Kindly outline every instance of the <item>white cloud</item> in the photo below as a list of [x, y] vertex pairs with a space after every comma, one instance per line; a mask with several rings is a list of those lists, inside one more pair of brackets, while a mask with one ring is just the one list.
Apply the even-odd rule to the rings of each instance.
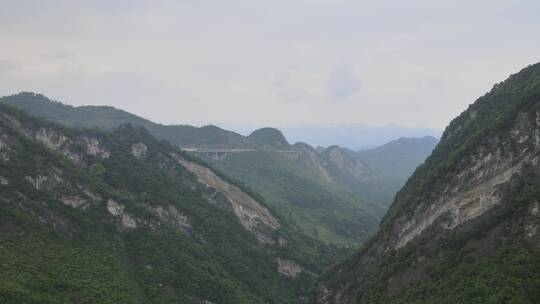
[[348, 98], [355, 93], [359, 91], [362, 85], [361, 81], [355, 76], [351, 67], [347, 65], [340, 65], [335, 68], [330, 74], [327, 80], [326, 85], [327, 92], [331, 99], [343, 100]]
[[[56, 99], [77, 104], [111, 104], [164, 123], [243, 123], [247, 124], [354, 123], [421, 125], [440, 128], [493, 85], [526, 65], [540, 60], [540, 23], [540, 2], [532, 0], [426, 1], [385, 0], [381, 1], [324, 0], [310, 1], [252, 1], [244, 0], [222, 1], [66, 1], [42, 2], [19, 0], [5, 0], [0, 11], [0, 59], [8, 65], [0, 63], [0, 96], [22, 90], [35, 90]], [[351, 102], [330, 102], [344, 99]]]

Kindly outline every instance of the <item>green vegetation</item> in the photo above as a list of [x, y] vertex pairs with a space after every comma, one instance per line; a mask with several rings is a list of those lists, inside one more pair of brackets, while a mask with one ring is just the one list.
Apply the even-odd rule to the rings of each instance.
[[291, 145], [287, 141], [283, 135], [279, 130], [272, 128], [263, 128], [256, 130], [249, 135], [248, 139], [254, 143], [262, 147], [276, 149], [287, 150], [291, 149]]
[[[481, 97], [459, 116], [452, 121], [445, 131], [439, 144], [423, 165], [419, 167], [400, 192], [406, 193], [411, 196], [422, 196], [442, 186], [440, 180], [451, 175], [461, 169], [460, 161], [470, 156], [476, 147], [485, 144], [492, 138], [503, 134], [511, 128], [520, 113], [528, 113], [534, 110], [540, 98], [540, 63], [527, 67], [518, 73], [511, 76], [505, 81], [495, 85], [491, 91]], [[400, 210], [414, 207], [401, 204], [392, 207], [386, 217], [386, 222], [390, 221]]]
[[242, 182], [262, 195], [267, 203], [294, 222], [298, 224], [302, 230], [311, 235], [328, 243], [347, 244], [356, 244], [364, 240], [375, 231], [378, 223], [377, 219], [383, 214], [384, 210], [376, 204], [368, 202], [350, 193], [323, 179], [317, 174], [299, 165], [296, 161], [288, 159], [276, 153], [264, 151], [259, 151], [252, 153], [241, 153], [233, 155], [222, 161], [215, 162], [213, 165], [237, 180]]
[[236, 133], [224, 130], [215, 126], [206, 126], [199, 128], [186, 125], [161, 125], [122, 110], [107, 106], [86, 106], [74, 107], [53, 101], [42, 95], [29, 92], [25, 92], [0, 98], [0, 102], [10, 105], [37, 117], [72, 127], [87, 128], [97, 127], [106, 130], [113, 130], [124, 124], [129, 124], [146, 128], [150, 134], [159, 139], [165, 139], [173, 144], [186, 147], [190, 146], [205, 147], [203, 146], [247, 148], [254, 146], [246, 138]]
[[491, 304], [508, 303], [536, 303], [540, 296], [540, 256], [537, 249], [529, 248], [524, 244], [499, 249], [493, 255], [480, 258], [476, 261], [466, 261], [457, 265], [449, 264], [443, 264], [448, 267], [443, 271], [438, 269], [433, 274], [429, 281], [419, 283], [411, 287], [403, 289], [401, 293], [384, 302], [390, 304], [424, 304], [435, 303], [446, 304], [461, 303], [482, 304], [487, 303]]
[[[255, 197], [274, 207], [281, 216], [296, 224], [304, 233], [330, 244], [345, 245], [357, 245], [374, 232], [384, 212], [384, 208], [393, 193], [389, 195], [379, 193], [378, 181], [362, 183], [355, 182], [356, 177], [348, 174], [342, 174], [342, 169], [332, 167], [330, 162], [315, 152], [315, 163], [302, 159], [295, 161], [271, 152], [271, 150], [293, 150], [298, 148], [290, 145], [278, 129], [264, 128], [255, 131], [247, 137], [211, 126], [199, 128], [187, 126], [167, 126], [156, 124], [132, 114], [110, 107], [99, 107], [91, 106], [73, 107], [52, 101], [41, 95], [30, 93], [21, 93], [16, 95], [0, 98], [0, 102], [16, 107], [36, 116], [69, 126], [82, 127], [96, 127], [111, 131], [125, 123], [146, 128], [150, 134], [160, 139], [167, 139], [172, 145], [206, 147], [257, 148], [258, 152], [237, 154], [220, 162], [212, 162], [212, 166], [220, 168], [220, 177], [230, 181], [233, 179], [246, 185], [245, 190]], [[328, 180], [318, 169], [324, 165], [331, 170], [333, 181]], [[210, 161], [201, 160], [191, 157], [193, 161], [203, 162], [208, 166]], [[314, 150], [307, 145], [302, 148]]]
[[381, 146], [370, 149], [358, 151], [355, 155], [369, 166], [377, 175], [380, 180], [377, 182], [382, 186], [386, 186], [386, 191], [381, 191], [391, 197], [402, 187], [418, 166], [422, 164], [431, 153], [439, 141], [432, 137], [427, 136], [422, 138], [401, 138], [390, 142]]
[[[277, 272], [276, 257], [296, 261], [311, 272], [320, 273], [323, 268], [339, 259], [343, 253], [303, 234], [285, 218], [279, 218], [282, 227], [274, 233], [288, 240], [284, 246], [262, 244], [241, 225], [223, 196], [198, 182], [194, 176], [170, 157], [171, 153], [183, 154], [177, 148], [153, 138], [144, 129], [125, 126], [112, 133], [90, 130], [78, 131], [32, 118], [19, 111], [0, 105], [0, 137], [5, 145], [2, 150], [9, 158], [0, 161], [0, 175], [9, 182], [0, 186], [0, 303], [199, 303], [207, 300], [216, 303], [295, 303], [316, 278], [307, 272], [296, 278], [288, 278]], [[190, 229], [183, 229], [161, 220], [152, 209], [171, 205], [189, 219]], [[71, 143], [62, 145], [69, 153], [50, 150], [31, 136], [44, 128], [50, 136], [61, 134]], [[112, 217], [107, 208], [108, 199], [113, 199], [125, 206], [124, 212], [135, 218], [137, 228], [120, 227], [120, 219]], [[86, 153], [84, 138], [95, 138], [111, 154], [107, 159]], [[143, 162], [132, 155], [132, 144], [143, 142], [148, 148]], [[87, 204], [73, 208], [61, 201], [66, 197], [84, 198]], [[4, 115], [16, 118], [22, 126], [11, 123]], [[42, 182], [39, 186], [30, 184], [31, 177]], [[75, 162], [65, 155], [77, 155]]]
[[376, 235], [366, 242], [357, 254], [341, 263], [325, 274], [320, 283], [330, 290], [340, 290], [351, 303], [388, 303], [392, 304], [413, 303], [537, 303], [540, 296], [540, 250], [537, 237], [526, 232], [538, 222], [537, 216], [531, 213], [531, 206], [540, 200], [540, 175], [537, 164], [533, 161], [525, 161], [519, 171], [509, 182], [498, 185], [496, 189], [500, 202], [493, 208], [483, 214], [452, 229], [445, 229], [445, 214], [405, 246], [396, 250], [392, 248], [405, 219], [421, 219], [423, 211], [447, 189], [467, 188], [473, 182], [471, 176], [486, 172], [474, 172], [468, 176], [462, 173], [476, 166], [488, 155], [518, 161], [530, 153], [534, 157], [539, 157], [538, 146], [534, 134], [540, 110], [540, 63], [526, 68], [496, 86], [488, 93], [480, 98], [450, 124], [431, 156], [419, 167], [401, 190], [384, 218]]

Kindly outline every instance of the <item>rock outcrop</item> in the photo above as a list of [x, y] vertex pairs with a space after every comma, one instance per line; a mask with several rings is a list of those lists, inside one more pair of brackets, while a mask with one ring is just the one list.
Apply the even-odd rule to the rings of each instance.
[[[419, 168], [397, 195], [376, 236], [353, 258], [333, 268], [328, 276], [320, 282], [317, 294], [314, 298], [314, 303], [397, 303], [400, 294], [417, 286], [422, 281], [433, 280], [433, 268], [442, 267], [442, 259], [452, 260], [456, 267], [463, 264], [472, 269], [497, 252], [506, 252], [516, 248], [536, 247], [531, 254], [540, 249], [538, 234], [540, 185], [540, 119], [540, 63], [511, 77], [480, 99], [450, 124], [437, 147], [424, 165]], [[452, 271], [446, 268], [438, 273], [438, 280], [443, 280], [445, 272]], [[409, 295], [408, 302], [417, 299]]]
[[140, 142], [132, 145], [132, 154], [137, 158], [141, 160], [142, 160], [146, 157], [148, 148], [147, 147], [144, 143]]
[[276, 258], [277, 267], [277, 271], [282, 274], [289, 277], [293, 277], [293, 278], [297, 276], [304, 271], [304, 269], [296, 263], [294, 261], [282, 259], [280, 258]]
[[125, 229], [136, 228], [138, 225], [137, 220], [135, 217], [124, 211], [125, 207], [124, 205], [119, 203], [116, 200], [110, 199], [107, 202], [107, 209], [112, 216], [118, 219], [120, 227]]
[[235, 214], [243, 226], [254, 234], [260, 242], [274, 245], [275, 241], [272, 237], [272, 232], [280, 227], [278, 220], [272, 215], [268, 209], [238, 187], [224, 180], [208, 168], [194, 162], [185, 159], [176, 155], [176, 159], [187, 169], [195, 174], [200, 181], [208, 186], [216, 189], [222, 192], [228, 199]]

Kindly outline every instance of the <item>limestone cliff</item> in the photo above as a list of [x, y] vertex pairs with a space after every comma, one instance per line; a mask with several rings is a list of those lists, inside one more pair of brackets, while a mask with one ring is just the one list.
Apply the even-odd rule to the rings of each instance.
[[176, 159], [189, 170], [195, 174], [200, 181], [209, 186], [222, 192], [228, 199], [233, 209], [235, 214], [243, 226], [250, 231], [254, 233], [258, 240], [263, 243], [274, 244], [275, 242], [272, 237], [272, 232], [281, 226], [276, 218], [272, 215], [268, 209], [262, 205], [249, 195], [236, 186], [226, 181], [217, 175], [210, 169], [192, 161], [187, 160], [175, 154]]
[[[423, 299], [424, 303], [438, 303], [439, 299], [457, 299], [446, 281], [461, 274], [455, 269], [473, 269], [472, 273], [460, 280], [464, 282], [469, 279], [481, 280], [473, 275], [483, 271], [483, 265], [503, 254], [523, 250], [535, 260], [540, 246], [538, 209], [540, 178], [540, 63], [527, 68], [494, 87], [492, 91], [479, 99], [449, 125], [434, 152], [409, 180], [396, 197], [376, 236], [363, 247], [358, 254], [332, 269], [320, 283], [313, 301], [317, 303], [409, 303]], [[487, 294], [514, 283], [501, 274], [501, 278], [486, 289], [472, 291], [467, 301]], [[518, 301], [532, 299], [537, 292], [515, 292], [505, 297]], [[524, 272], [521, 277], [517, 274], [515, 280], [522, 280], [523, 287], [531, 282], [530, 276]], [[425, 291], [437, 284], [447, 287]], [[493, 273], [482, 280], [493, 280]]]

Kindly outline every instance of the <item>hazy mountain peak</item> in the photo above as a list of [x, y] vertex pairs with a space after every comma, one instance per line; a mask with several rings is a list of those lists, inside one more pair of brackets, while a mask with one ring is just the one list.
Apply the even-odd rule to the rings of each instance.
[[254, 131], [247, 138], [258, 144], [266, 147], [281, 148], [290, 148], [290, 145], [280, 130], [273, 128], [269, 127], [265, 127]]

